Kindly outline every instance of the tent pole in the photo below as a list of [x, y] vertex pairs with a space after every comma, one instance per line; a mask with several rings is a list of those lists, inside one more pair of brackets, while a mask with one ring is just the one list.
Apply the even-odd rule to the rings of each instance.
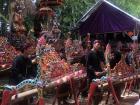
[[105, 32], [104, 35], [105, 42], [107, 42], [107, 34]]
[[114, 40], [116, 40], [117, 33], [115, 31], [114, 36]]

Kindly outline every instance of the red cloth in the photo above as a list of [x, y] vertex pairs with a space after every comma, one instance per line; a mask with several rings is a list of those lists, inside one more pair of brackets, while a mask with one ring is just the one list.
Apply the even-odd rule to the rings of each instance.
[[94, 82], [91, 82], [88, 95], [88, 101], [87, 105], [92, 105], [92, 103], [93, 97], [98, 85]]
[[45, 105], [45, 103], [43, 97], [40, 97], [38, 104], [39, 105]]
[[15, 91], [5, 90], [3, 92], [1, 105], [10, 105], [11, 98], [15, 93], [16, 95], [16, 91], [14, 90]]
[[39, 45], [45, 45], [46, 44], [46, 40], [43, 34], [39, 39], [38, 42]]
[[113, 97], [114, 97], [116, 104], [116, 105], [120, 105], [120, 103], [117, 96], [116, 97], [116, 93], [113, 86], [112, 81], [110, 78], [107, 79], [110, 90], [111, 89]]

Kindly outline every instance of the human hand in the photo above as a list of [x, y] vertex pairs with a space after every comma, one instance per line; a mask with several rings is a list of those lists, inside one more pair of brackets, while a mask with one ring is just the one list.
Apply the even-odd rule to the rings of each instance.
[[100, 76], [101, 72], [95, 72], [96, 77], [97, 76]]
[[104, 68], [104, 71], [107, 71], [108, 69], [109, 68]]

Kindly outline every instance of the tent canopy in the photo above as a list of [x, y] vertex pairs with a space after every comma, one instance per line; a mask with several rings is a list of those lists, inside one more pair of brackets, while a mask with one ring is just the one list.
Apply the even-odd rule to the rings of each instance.
[[140, 26], [140, 20], [133, 16], [127, 13], [114, 5], [109, 2], [105, 0], [101, 0], [98, 2], [88, 10], [78, 22], [76, 28], [77, 29], [79, 30], [80, 34], [95, 33], [93, 34], [102, 33], [119, 32], [128, 31], [133, 31], [135, 28]]

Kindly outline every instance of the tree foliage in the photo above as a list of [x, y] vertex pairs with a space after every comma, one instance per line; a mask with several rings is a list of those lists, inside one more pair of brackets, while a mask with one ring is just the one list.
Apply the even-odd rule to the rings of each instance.
[[78, 20], [83, 14], [86, 10], [90, 8], [92, 4], [93, 5], [94, 4], [94, 0], [64, 0], [64, 4], [60, 7], [59, 12], [60, 10], [60, 22], [62, 31], [67, 32], [71, 27], [75, 25], [75, 24]]
[[[4, 34], [5, 33], [9, 30], [12, 16], [11, 14], [13, 14], [10, 12], [13, 12], [11, 8], [12, 1], [13, 2], [15, 1], [13, 0], [0, 0], [0, 34]], [[32, 21], [33, 21], [31, 18], [31, 14], [33, 14], [35, 10], [35, 9], [31, 1], [32, 0], [24, 0], [25, 4], [25, 6], [24, 13], [22, 14], [26, 14], [23, 16], [27, 16], [25, 18], [25, 23], [29, 23], [24, 25], [28, 26], [27, 27], [27, 28], [31, 28], [31, 25], [33, 25]]]
[[[59, 17], [60, 26], [62, 31], [62, 32], [66, 33], [65, 32], [69, 31], [70, 28], [76, 24], [76, 23], [81, 17], [97, 0], [64, 0], [64, 1], [63, 5], [57, 8], [56, 7], [58, 17]], [[109, 0], [107, 1], [111, 2], [127, 12], [139, 18], [140, 18], [140, 0]], [[7, 25], [9, 17], [9, 5], [12, 0], [0, 0], [0, 34], [4, 34], [7, 30], [8, 25]], [[32, 27], [33, 23], [33, 18], [32, 20], [31, 15], [30, 15], [25, 18], [25, 25], [27, 26], [28, 30]], [[31, 7], [30, 0], [25, 0], [23, 1], [27, 2], [27, 7]], [[27, 9], [27, 12], [29, 12], [29, 9]], [[38, 1], [40, 0], [35, 0]], [[34, 9], [33, 7], [32, 9]]]
[[140, 5], [140, 0], [108, 0], [119, 7], [130, 14], [139, 18], [140, 18], [140, 7], [139, 3]]
[[7, 22], [8, 24], [9, 10], [9, 0], [0, 0], [0, 34], [4, 34], [7, 30], [8, 26]]

